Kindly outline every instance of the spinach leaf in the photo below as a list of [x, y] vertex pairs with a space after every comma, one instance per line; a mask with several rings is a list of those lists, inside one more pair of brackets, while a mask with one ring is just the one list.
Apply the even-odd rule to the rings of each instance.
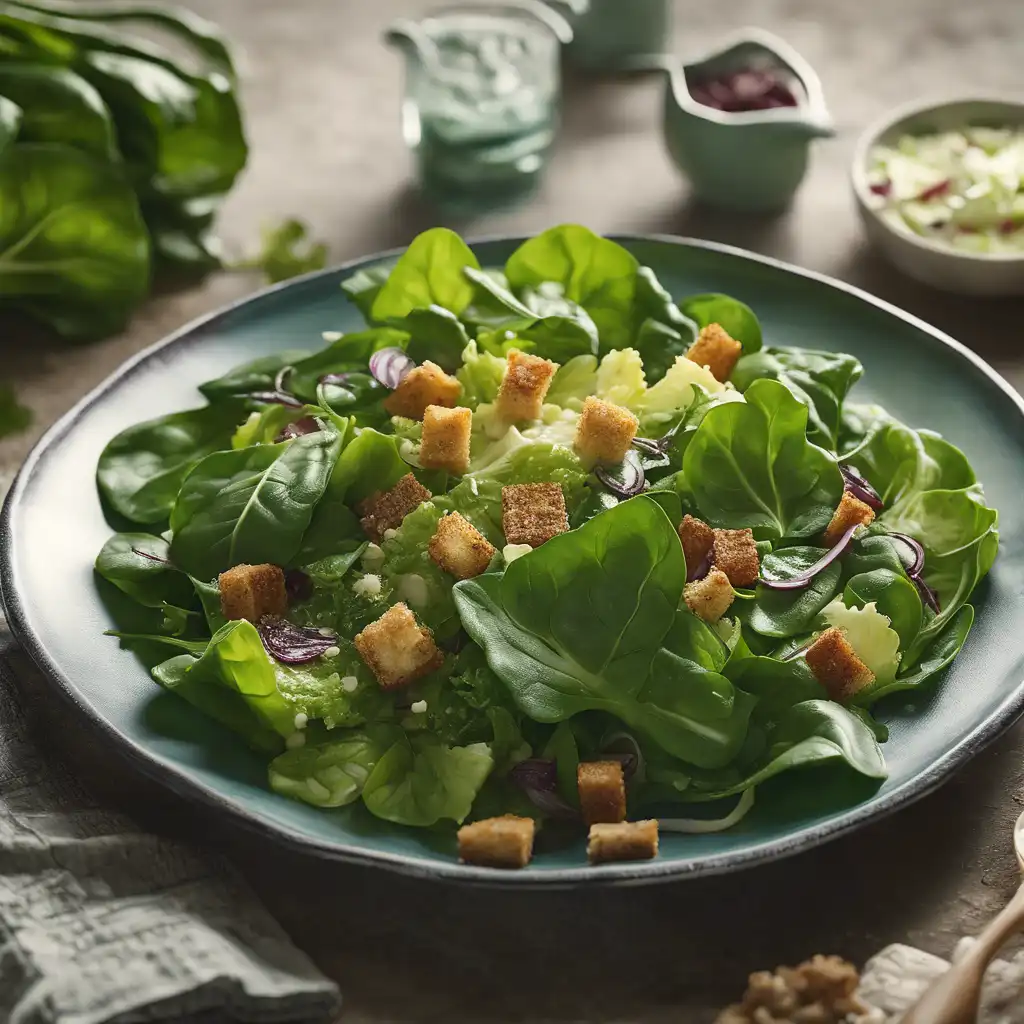
[[806, 440], [807, 409], [781, 383], [762, 379], [748, 386], [745, 403], [731, 402], [709, 408], [690, 440], [683, 457], [683, 473], [704, 518], [716, 527], [751, 528], [757, 539], [796, 538], [809, 537], [825, 529], [843, 492], [843, 481], [837, 462], [826, 452]]
[[182, 654], [156, 665], [151, 671], [154, 680], [171, 693], [176, 694], [206, 715], [238, 735], [254, 750], [267, 754], [276, 754], [284, 747], [281, 735], [272, 728], [254, 711], [240, 694], [205, 676], [202, 671], [194, 672], [198, 660], [188, 654]]
[[720, 293], [706, 293], [687, 297], [678, 304], [684, 315], [697, 324], [698, 328], [702, 328], [712, 323], [718, 323], [733, 338], [742, 344], [744, 354], [754, 353], [762, 348], [762, 333], [760, 323], [750, 307], [736, 299]]
[[693, 342], [693, 336], [654, 319], [648, 319], [642, 324], [634, 342], [634, 346], [641, 356], [646, 380], [650, 385], [662, 379], [677, 359], [685, 354]]
[[794, 348], [772, 347], [742, 356], [730, 379], [740, 391], [744, 391], [757, 379], [765, 378], [779, 380], [808, 408], [808, 436], [815, 444], [833, 450], [837, 447], [844, 398], [862, 374], [863, 368], [856, 358], [845, 354]]
[[101, 494], [112, 508], [132, 521], [145, 524], [161, 522], [169, 516], [183, 479], [200, 460], [214, 452], [230, 447], [232, 433], [241, 415], [241, 403], [223, 402], [215, 405], [168, 415], [127, 428], [108, 443], [99, 459], [97, 479]]
[[633, 337], [632, 323], [638, 264], [635, 258], [621, 246], [580, 226], [570, 224], [550, 229], [526, 241], [514, 252], [505, 265], [505, 274], [514, 293], [521, 294], [524, 289], [534, 289], [552, 282], [560, 285], [566, 299], [581, 306], [592, 319], [598, 330], [601, 352], [628, 345]]
[[966, 604], [959, 607], [953, 615], [948, 617], [940, 630], [931, 634], [913, 666], [907, 668], [894, 679], [881, 686], [868, 688], [856, 696], [857, 703], [867, 706], [892, 693], [917, 688], [948, 666], [958, 654], [966, 640], [974, 619], [974, 608]]
[[398, 442], [394, 435], [384, 435], [370, 428], [362, 430], [342, 449], [333, 466], [321, 499], [315, 509], [295, 561], [298, 565], [313, 562], [338, 553], [354, 538], [363, 536], [358, 519], [351, 509], [375, 492], [388, 490], [411, 469], [398, 453]]
[[418, 363], [430, 360], [446, 371], [453, 371], [461, 365], [461, 356], [469, 341], [469, 337], [463, 324], [454, 313], [438, 305], [432, 305], [425, 308], [411, 310], [404, 318], [391, 320], [409, 334], [408, 353]]
[[360, 310], [368, 324], [373, 324], [372, 308], [377, 296], [387, 281], [394, 267], [394, 263], [386, 263], [367, 268], [361, 269], [342, 282], [341, 286], [346, 295]]
[[[817, 574], [806, 588], [799, 590], [775, 590], [758, 583], [753, 602], [744, 602], [739, 611], [741, 618], [755, 631], [765, 636], [784, 638], [796, 636], [808, 630], [816, 616], [835, 596], [839, 589], [842, 568], [837, 560]], [[771, 552], [762, 559], [761, 573], [765, 578], [783, 580], [800, 574], [823, 557], [825, 549], [806, 546], [795, 546]]]
[[187, 622], [194, 596], [192, 582], [169, 561], [169, 544], [162, 538], [143, 533], [117, 533], [108, 540], [97, 557], [95, 568], [100, 575], [143, 606], [163, 610], [174, 632], [182, 632]]
[[856, 715], [835, 702], [824, 700], [806, 700], [794, 705], [781, 714], [774, 728], [769, 732], [769, 745], [759, 763], [749, 770], [740, 781], [718, 786], [711, 779], [695, 780], [686, 798], [693, 800], [712, 800], [740, 793], [786, 771], [829, 763], [843, 763], [856, 772], [870, 779], [884, 780], [887, 775], [884, 758], [871, 728]]
[[63, 145], [18, 143], [0, 152], [0, 304], [20, 309], [74, 340], [85, 340], [111, 333], [122, 327], [149, 285], [149, 251], [147, 234], [131, 184], [118, 168]]
[[184, 479], [171, 515], [173, 560], [192, 576], [206, 580], [239, 563], [273, 563], [284, 566], [293, 563], [338, 457], [341, 439], [335, 430], [324, 430], [281, 444], [258, 446], [206, 456]]
[[561, 535], [511, 564], [502, 576], [487, 574], [455, 585], [454, 596], [464, 628], [485, 653], [489, 664], [509, 689], [519, 708], [537, 722], [559, 722], [585, 710], [606, 710], [683, 759], [715, 768], [728, 761], [741, 743], [752, 700], [733, 690], [728, 680], [693, 660], [691, 615], [677, 612], [686, 571], [675, 528], [657, 503], [643, 495], [602, 513], [575, 531]]
[[270, 787], [280, 794], [320, 807], [338, 807], [352, 803], [360, 797], [366, 782], [377, 763], [402, 737], [401, 728], [386, 725], [355, 731], [349, 731], [320, 743], [286, 751], [275, 758], [269, 765], [268, 775]]
[[463, 272], [465, 267], [479, 268], [479, 263], [473, 253], [457, 234], [446, 228], [433, 228], [417, 236], [394, 266], [373, 302], [371, 316], [375, 322], [402, 320], [413, 311], [439, 306], [458, 317], [473, 298], [473, 289]]
[[430, 826], [445, 818], [461, 823], [469, 814], [477, 794], [492, 770], [493, 760], [486, 744], [478, 743], [463, 747], [447, 747], [430, 734], [399, 738], [377, 762], [364, 786], [363, 799], [366, 806], [377, 817], [402, 824], [417, 826]]
[[277, 374], [286, 367], [296, 365], [311, 355], [307, 350], [288, 349], [271, 355], [259, 357], [251, 361], [236, 366], [220, 377], [200, 385], [199, 390], [211, 403], [225, 397], [246, 395], [256, 391], [273, 391]]
[[256, 269], [263, 273], [268, 283], [277, 283], [310, 272], [323, 269], [326, 265], [328, 251], [326, 243], [308, 240], [309, 229], [305, 223], [295, 219], [288, 219], [279, 224], [261, 229], [261, 245], [257, 253], [231, 265], [231, 269]]
[[0, 437], [22, 431], [30, 425], [33, 417], [31, 411], [18, 401], [12, 389], [6, 385], [0, 385]]
[[749, 655], [727, 663], [724, 672], [733, 683], [759, 699], [753, 715], [756, 720], [771, 726], [793, 706], [808, 700], [827, 700], [826, 693], [811, 671], [804, 659], [796, 657], [783, 662], [774, 657]]
[[851, 577], [843, 590], [843, 602], [848, 607], [862, 608], [867, 604], [874, 602], [878, 612], [889, 618], [891, 628], [900, 636], [900, 649], [905, 652], [916, 638], [921, 628], [924, 612], [920, 595], [916, 587], [903, 573], [884, 568], [880, 568]]
[[59, 143], [76, 148], [101, 160], [116, 163], [120, 161], [113, 125], [109, 112], [98, 92], [81, 76], [64, 67], [19, 62], [0, 64], [0, 94], [21, 107], [22, 117], [18, 138], [23, 142]]

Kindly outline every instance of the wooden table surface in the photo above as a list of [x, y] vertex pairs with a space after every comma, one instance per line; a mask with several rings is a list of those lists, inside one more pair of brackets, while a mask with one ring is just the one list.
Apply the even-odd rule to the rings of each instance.
[[[748, 971], [831, 951], [859, 961], [891, 941], [907, 941], [946, 956], [959, 936], [976, 930], [1008, 897], [1017, 881], [1009, 828], [1024, 803], [1024, 729], [1019, 724], [939, 792], [897, 815], [814, 852], [739, 875], [651, 888], [555, 893], [497, 893], [401, 879], [368, 870], [321, 864], [226, 828], [131, 777], [104, 751], [89, 748], [72, 755], [94, 784], [152, 827], [225, 851], [301, 945], [339, 982], [346, 997], [345, 1021], [700, 1021], [738, 994]], [[1024, 302], [974, 302], [932, 292], [901, 277], [865, 250], [848, 185], [848, 167], [858, 132], [893, 105], [932, 93], [1024, 92], [1024, 7], [1019, 0], [735, 0], [720, 4], [677, 3], [677, 50], [694, 54], [741, 25], [758, 24], [787, 38], [820, 71], [839, 137], [816, 148], [807, 181], [790, 212], [775, 218], [728, 217], [694, 207], [662, 148], [659, 130], [661, 83], [653, 78], [568, 83], [563, 128], [543, 190], [528, 206], [455, 226], [468, 233], [528, 232], [576, 220], [602, 232], [667, 232], [732, 242], [851, 281], [923, 317], [975, 349], [1024, 390]], [[292, 214], [307, 219], [338, 261], [406, 242], [439, 218], [417, 198], [398, 128], [400, 59], [378, 43], [381, 30], [395, 17], [425, 11], [427, 0], [191, 0], [195, 10], [219, 20], [244, 49], [243, 89], [253, 150], [249, 170], [224, 210], [223, 235], [235, 252], [254, 241], [261, 223]], [[189, 291], [162, 294], [149, 303], [125, 334], [92, 347], [68, 348], [46, 338], [0, 335], [0, 374], [37, 413], [34, 431], [0, 442], [0, 472], [14, 469], [40, 431], [131, 354], [187, 321], [258, 286], [253, 278], [224, 273]]]

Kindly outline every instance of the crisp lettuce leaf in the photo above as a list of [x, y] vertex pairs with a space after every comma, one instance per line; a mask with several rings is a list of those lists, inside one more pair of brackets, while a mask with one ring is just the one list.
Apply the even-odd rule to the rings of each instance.
[[471, 341], [462, 352], [462, 365], [455, 374], [464, 389], [459, 403], [474, 410], [483, 403], [494, 403], [507, 368], [507, 360], [488, 351], [479, 350], [475, 341]]
[[631, 409], [641, 406], [648, 395], [643, 363], [639, 352], [632, 348], [625, 348], [607, 353], [602, 359], [598, 369], [594, 392], [597, 397], [614, 404]]
[[594, 355], [580, 355], [564, 363], [555, 374], [546, 397], [546, 403], [566, 409], [580, 410], [585, 399], [595, 393], [598, 362]]

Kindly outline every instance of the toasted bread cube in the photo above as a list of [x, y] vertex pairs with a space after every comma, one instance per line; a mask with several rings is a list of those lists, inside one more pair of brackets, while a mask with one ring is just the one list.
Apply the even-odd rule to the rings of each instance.
[[684, 591], [684, 600], [689, 609], [700, 618], [709, 623], [717, 622], [728, 610], [736, 596], [728, 577], [721, 569], [713, 568], [705, 578], [686, 584]]
[[711, 323], [702, 328], [696, 340], [686, 354], [688, 359], [708, 368], [714, 377], [722, 383], [728, 380], [742, 352], [742, 343], [733, 339], [718, 323]]
[[400, 527], [405, 517], [423, 502], [432, 498], [432, 493], [418, 482], [411, 472], [403, 477], [387, 492], [373, 494], [358, 506], [363, 530], [373, 541], [378, 542], [382, 539], [385, 531]]
[[426, 468], [442, 469], [455, 474], [463, 474], [468, 470], [470, 459], [470, 438], [473, 413], [468, 408], [458, 407], [450, 409], [431, 404], [424, 412], [421, 446], [419, 456], [421, 465]]
[[849, 491], [844, 491], [840, 503], [823, 535], [823, 540], [827, 547], [833, 547], [851, 526], [858, 525], [868, 525], [875, 519], [875, 512], [868, 504], [855, 497]]
[[658, 820], [645, 820], [636, 822], [604, 823], [595, 823], [590, 826], [587, 851], [589, 861], [593, 864], [616, 861], [640, 860], [653, 859], [658, 855]]
[[875, 680], [874, 674], [859, 658], [842, 630], [836, 627], [831, 627], [823, 632], [806, 651], [805, 658], [813, 674], [826, 690], [831, 699], [841, 703], [850, 699]]
[[583, 819], [586, 824], [603, 823], [614, 823], [624, 821], [627, 813], [625, 782], [622, 764], [617, 761], [580, 762], [577, 769], [577, 785]]
[[443, 655], [434, 642], [431, 632], [417, 623], [414, 615], [404, 603], [398, 602], [378, 619], [368, 625], [354, 638], [353, 642], [361, 658], [373, 672], [383, 690], [391, 690], [405, 686], [440, 666], [443, 661]]
[[256, 624], [265, 616], [281, 616], [287, 612], [287, 596], [284, 573], [280, 566], [272, 564], [249, 565], [241, 564], [221, 573], [218, 580], [222, 613], [227, 620], [245, 619]]
[[512, 349], [507, 355], [507, 369], [499, 390], [496, 402], [497, 410], [502, 419], [515, 423], [540, 418], [543, 403], [558, 365], [548, 360]]
[[473, 822], [458, 829], [458, 838], [460, 862], [499, 868], [517, 869], [525, 867], [531, 859], [535, 832], [534, 819], [508, 815]]
[[621, 463], [630, 447], [638, 429], [639, 421], [633, 413], [624, 408], [591, 396], [586, 398], [577, 424], [574, 442], [574, 449], [584, 463], [612, 465]]
[[758, 579], [760, 565], [757, 547], [750, 529], [734, 530], [714, 529], [714, 565], [724, 572], [734, 587], [752, 587]]
[[680, 524], [678, 530], [684, 553], [688, 575], [694, 575], [708, 559], [713, 550], [715, 538], [715, 532], [709, 525], [687, 513]]
[[455, 407], [462, 392], [462, 386], [456, 378], [447, 374], [438, 366], [430, 361], [425, 361], [407, 374], [392, 393], [383, 402], [384, 409], [392, 416], [400, 416], [422, 421], [426, 408], [431, 405], [449, 408]]
[[428, 552], [433, 561], [444, 571], [461, 580], [477, 576], [486, 570], [496, 550], [477, 529], [458, 512], [452, 512], [442, 517], [428, 546]]
[[563, 491], [559, 483], [545, 483], [509, 485], [502, 488], [503, 531], [508, 544], [528, 544], [535, 548], [555, 536], [568, 530], [568, 521]]

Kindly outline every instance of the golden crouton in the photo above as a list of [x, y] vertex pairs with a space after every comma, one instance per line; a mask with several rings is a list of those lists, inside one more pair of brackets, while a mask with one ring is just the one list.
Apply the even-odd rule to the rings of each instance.
[[735, 597], [734, 591], [727, 575], [720, 569], [714, 568], [702, 579], [686, 584], [684, 591], [684, 600], [689, 609], [700, 618], [709, 623], [717, 622], [728, 610]]
[[742, 352], [742, 343], [733, 339], [718, 323], [711, 323], [702, 328], [696, 340], [686, 354], [688, 359], [708, 368], [712, 375], [720, 382], [727, 382]]
[[456, 378], [447, 374], [433, 362], [425, 361], [407, 374], [392, 393], [383, 401], [383, 407], [390, 415], [401, 416], [420, 421], [429, 405], [451, 408], [455, 406], [462, 392], [462, 386]]
[[724, 572], [734, 587], [752, 587], [758, 579], [760, 565], [756, 544], [751, 529], [734, 530], [714, 529], [714, 565]]
[[531, 860], [535, 830], [534, 819], [509, 815], [473, 822], [458, 829], [459, 859], [465, 863], [500, 868], [524, 868]]
[[472, 414], [470, 409], [462, 407], [448, 409], [432, 404], [424, 411], [421, 447], [419, 457], [421, 465], [426, 468], [442, 469], [455, 474], [463, 474], [468, 470], [470, 459], [470, 441]]
[[627, 409], [591, 396], [585, 399], [574, 437], [574, 450], [584, 462], [590, 464], [599, 463], [610, 465], [621, 463], [630, 447], [638, 429], [639, 422], [636, 416]]
[[814, 675], [826, 690], [831, 699], [840, 702], [848, 701], [860, 690], [874, 682], [875, 677], [871, 670], [859, 659], [845, 635], [839, 628], [831, 627], [823, 632], [807, 650], [805, 655], [807, 663]]
[[870, 506], [854, 496], [848, 491], [844, 491], [840, 503], [823, 535], [823, 542], [830, 547], [834, 546], [851, 526], [858, 525], [868, 525], [874, 520], [875, 514]]
[[645, 820], [636, 822], [604, 823], [595, 823], [590, 826], [587, 851], [589, 861], [593, 864], [615, 861], [654, 859], [658, 853], [658, 820]]
[[688, 574], [695, 573], [707, 559], [713, 549], [715, 538], [715, 531], [703, 521], [686, 514], [679, 526], [678, 530], [682, 545]]
[[388, 492], [377, 492], [359, 504], [358, 509], [361, 516], [361, 525], [364, 531], [373, 541], [378, 542], [382, 539], [385, 531], [400, 527], [405, 517], [423, 502], [429, 500], [432, 496], [431, 492], [420, 484], [411, 472], [402, 477]]
[[429, 555], [442, 570], [461, 580], [477, 576], [486, 570], [496, 550], [477, 529], [458, 512], [453, 512], [442, 517], [428, 546]]
[[540, 419], [542, 405], [558, 365], [548, 360], [511, 349], [507, 357], [507, 369], [496, 400], [497, 410], [502, 419], [512, 422]]
[[378, 619], [365, 627], [353, 640], [358, 653], [374, 674], [383, 690], [391, 690], [407, 685], [440, 666], [443, 661], [443, 654], [437, 647], [429, 630], [418, 625], [412, 612], [404, 603], [398, 602]]
[[599, 762], [580, 762], [577, 769], [577, 784], [582, 816], [585, 824], [604, 823], [614, 823], [624, 821], [626, 816], [626, 794], [623, 767], [619, 761], [603, 761]]
[[271, 564], [250, 565], [240, 564], [220, 574], [219, 585], [222, 613], [227, 620], [245, 619], [256, 624], [265, 616], [281, 616], [287, 612], [287, 597], [284, 573], [279, 566]]
[[545, 483], [509, 485], [502, 488], [503, 532], [508, 544], [528, 544], [535, 548], [555, 536], [568, 530], [568, 521], [563, 491], [560, 484]]

